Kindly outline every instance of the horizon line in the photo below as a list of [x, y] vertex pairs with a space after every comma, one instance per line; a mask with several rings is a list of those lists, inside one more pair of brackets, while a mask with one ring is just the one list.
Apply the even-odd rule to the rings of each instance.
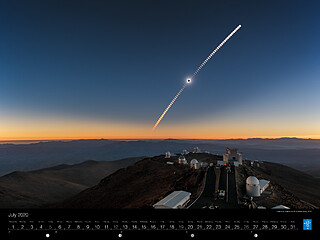
[[178, 140], [241, 140], [262, 139], [268, 140], [283, 139], [291, 139], [312, 140], [320, 140], [320, 138], [302, 137], [289, 137], [285, 136], [283, 137], [256, 137], [240, 138], [242, 137], [234, 138], [174, 138], [170, 137], [166, 138], [51, 138], [45, 139], [47, 138], [39, 139], [0, 139], [0, 142], [10, 142], [29, 141], [64, 141], [85, 140], [165, 140], [169, 139]]

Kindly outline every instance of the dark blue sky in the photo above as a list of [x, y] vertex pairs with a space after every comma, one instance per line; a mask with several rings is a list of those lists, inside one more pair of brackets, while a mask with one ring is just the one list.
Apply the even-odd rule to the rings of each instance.
[[265, 108], [266, 114], [277, 116], [285, 109], [289, 109], [287, 115], [316, 113], [315, 117], [320, 115], [316, 108], [320, 103], [319, 93], [320, 37], [320, 4], [316, 1], [2, 1], [0, 9], [0, 70], [1, 74], [0, 101], [0, 110], [2, 115], [11, 116], [47, 116], [61, 118], [71, 118], [144, 124], [150, 129], [164, 109], [183, 84], [187, 76], [192, 74], [210, 53], [237, 25], [242, 24], [242, 28], [226, 43], [193, 80], [193, 84], [184, 91], [163, 121], [172, 126], [178, 122], [196, 122], [206, 119], [214, 121], [215, 116], [229, 116], [233, 112], [238, 115], [249, 116], [261, 115], [261, 109]]

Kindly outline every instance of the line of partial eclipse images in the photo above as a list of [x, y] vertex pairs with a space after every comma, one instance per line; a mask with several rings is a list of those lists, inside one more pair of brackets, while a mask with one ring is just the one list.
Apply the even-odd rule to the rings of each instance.
[[192, 77], [188, 78], [187, 78], [186, 82], [180, 90], [175, 96], [170, 103], [163, 112], [155, 124], [152, 130], [155, 130], [158, 125], [162, 119], [183, 91], [187, 85], [191, 83], [193, 79], [199, 72], [204, 66], [212, 57], [233, 35], [241, 28], [241, 25], [239, 25], [220, 43], [211, 53], [203, 62], [193, 74]]

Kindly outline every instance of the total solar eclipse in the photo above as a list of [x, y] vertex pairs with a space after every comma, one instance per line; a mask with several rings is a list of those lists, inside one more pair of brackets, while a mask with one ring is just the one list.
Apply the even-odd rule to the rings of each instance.
[[187, 85], [191, 83], [193, 76], [194, 78], [203, 67], [211, 58], [228, 40], [229, 39], [241, 28], [241, 25], [239, 25], [222, 41], [204, 61], [193, 74], [192, 77], [187, 79], [185, 84], [175, 96], [168, 106], [167, 107], [160, 116], [152, 129], [153, 130], [155, 130], [157, 126], [176, 100], [183, 91]]

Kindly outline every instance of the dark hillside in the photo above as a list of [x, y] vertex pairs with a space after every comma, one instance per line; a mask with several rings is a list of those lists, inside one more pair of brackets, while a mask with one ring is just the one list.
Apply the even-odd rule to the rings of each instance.
[[245, 193], [245, 179], [249, 176], [254, 176], [260, 179], [270, 180], [271, 184], [271, 195], [257, 203], [266, 206], [278, 205], [282, 204], [294, 208], [308, 208], [305, 202], [312, 204], [320, 208], [320, 180], [312, 176], [281, 164], [263, 161], [259, 163], [259, 167], [255, 163], [252, 167], [247, 160], [241, 167], [237, 168], [236, 172], [238, 187], [238, 196], [243, 197]]
[[64, 200], [81, 191], [98, 183], [103, 178], [119, 169], [132, 165], [143, 157], [131, 158], [108, 162], [88, 161], [79, 164], [71, 165], [65, 164], [30, 172], [14, 172], [4, 176], [0, 177], [0, 207], [5, 208], [33, 208], [44, 207]]
[[[193, 198], [197, 197], [202, 188], [205, 170], [193, 170], [187, 165], [180, 165], [176, 163], [173, 165], [166, 164], [167, 161], [176, 161], [177, 157], [169, 159], [165, 159], [163, 155], [151, 158], [147, 158], [136, 163], [135, 165], [119, 170], [113, 174], [101, 180], [99, 184], [80, 193], [67, 200], [57, 207], [66, 208], [137, 208], [152, 207], [153, 204], [174, 190], [183, 190], [191, 192]], [[208, 154], [190, 154], [186, 157], [189, 162], [192, 158], [196, 158], [200, 161], [216, 161], [216, 156]]]

